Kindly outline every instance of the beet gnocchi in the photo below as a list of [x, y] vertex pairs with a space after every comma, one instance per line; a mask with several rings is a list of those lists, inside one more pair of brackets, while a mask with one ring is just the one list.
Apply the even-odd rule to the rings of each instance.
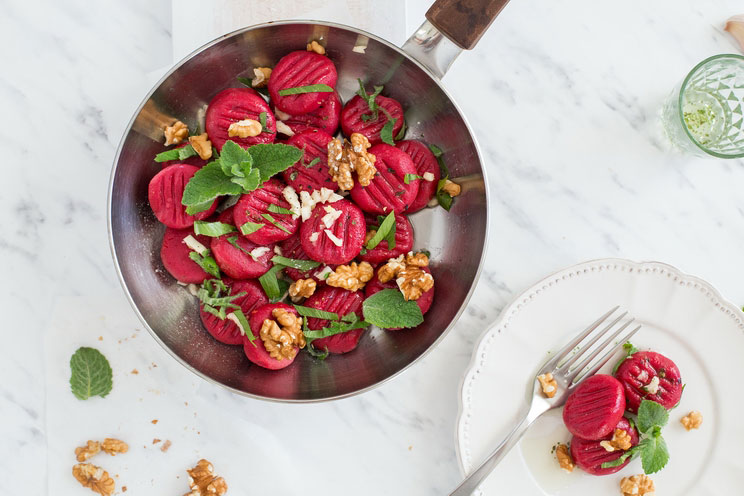
[[[148, 185], [149, 201], [155, 217], [167, 227], [161, 246], [161, 259], [167, 272], [199, 299], [201, 320], [207, 332], [224, 345], [242, 345], [247, 360], [265, 369], [278, 370], [291, 365], [303, 349], [314, 358], [354, 352], [370, 324], [389, 331], [416, 328], [434, 302], [434, 272], [427, 252], [412, 252], [416, 235], [408, 215], [426, 206], [433, 198], [448, 211], [453, 201], [443, 182], [450, 177], [442, 160], [420, 141], [399, 141], [405, 133], [404, 109], [395, 99], [382, 95], [384, 87], [376, 85], [374, 93], [367, 93], [360, 79], [358, 92], [345, 106], [336, 88], [336, 66], [315, 41], [307, 49], [288, 53], [272, 67], [254, 68], [255, 86], [268, 86], [269, 99], [251, 87], [227, 88], [217, 92], [206, 109], [204, 134], [188, 137], [188, 128], [181, 120], [167, 128], [169, 149], [155, 157], [163, 166]], [[340, 125], [346, 135], [336, 134]]]

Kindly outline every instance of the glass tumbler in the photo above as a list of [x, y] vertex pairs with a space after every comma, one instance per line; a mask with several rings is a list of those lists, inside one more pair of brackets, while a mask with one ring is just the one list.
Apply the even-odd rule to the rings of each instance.
[[662, 111], [662, 121], [667, 134], [672, 142], [682, 150], [701, 156], [712, 156], [722, 158], [733, 158], [744, 157], [744, 56], [733, 54], [724, 54], [711, 57], [700, 62], [672, 92], [664, 104]]

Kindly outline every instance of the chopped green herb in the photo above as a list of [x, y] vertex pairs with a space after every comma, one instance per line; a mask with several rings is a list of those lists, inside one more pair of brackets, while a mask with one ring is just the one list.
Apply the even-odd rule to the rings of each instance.
[[264, 132], [271, 133], [272, 131], [267, 126], [267, 113], [264, 111], [259, 114], [259, 121], [262, 127], [262, 133]]
[[360, 78], [358, 77], [359, 89], [356, 94], [366, 102], [370, 111], [370, 114], [362, 114], [361, 119], [365, 122], [378, 119], [379, 113], [379, 107], [376, 102], [376, 98], [383, 90], [385, 86], [374, 86], [374, 92], [371, 94], [367, 94], [364, 84]]
[[265, 226], [261, 223], [256, 223], [248, 221], [240, 226], [240, 231], [243, 235], [247, 236], [255, 232]]
[[207, 251], [207, 255], [202, 255], [193, 251], [189, 251], [189, 258], [198, 264], [204, 271], [213, 276], [219, 278], [221, 278], [219, 268], [214, 258]]
[[639, 350], [633, 345], [629, 342], [627, 342], [622, 346], [626, 353], [626, 355], [617, 362], [613, 368], [612, 372], [613, 376], [617, 371], [621, 364], [628, 358]]
[[71, 375], [70, 380], [70, 385], [72, 393], [80, 400], [86, 400], [93, 396], [98, 396], [105, 397], [112, 389], [112, 370], [108, 361], [104, 355], [95, 348], [85, 347], [79, 347], [71, 357], [70, 362]]
[[252, 78], [242, 77], [237, 77], [237, 80], [244, 85], [248, 87], [252, 88]]
[[405, 174], [404, 179], [404, 183], [409, 185], [411, 181], [416, 180], [423, 179], [423, 177], [419, 175], [415, 174]]
[[[259, 282], [270, 301], [270, 302], [274, 303], [282, 298], [286, 290], [280, 282], [281, 281], [277, 276], [278, 273], [282, 271], [285, 267], [279, 264], [276, 264], [259, 278]], [[284, 281], [285, 285], [286, 281]]]
[[307, 343], [306, 350], [311, 356], [320, 360], [324, 360], [328, 357], [329, 353], [327, 347], [321, 352], [316, 349], [312, 343]]
[[401, 129], [395, 137], [395, 140], [398, 141], [403, 139], [407, 130], [407, 125], [405, 121], [404, 119]]
[[364, 300], [363, 307], [363, 314], [366, 321], [381, 328], [408, 328], [417, 326], [423, 322], [423, 316], [417, 302], [412, 300], [408, 301], [404, 299], [403, 294], [397, 289], [384, 289]]
[[320, 263], [315, 261], [309, 260], [295, 259], [283, 257], [283, 256], [276, 255], [271, 259], [274, 264], [278, 264], [293, 268], [304, 271], [312, 270], [320, 265]]
[[339, 316], [337, 313], [325, 311], [319, 309], [298, 305], [294, 305], [294, 307], [301, 316], [306, 317], [323, 319], [328, 320], [340, 320]]
[[291, 231], [290, 231], [280, 224], [271, 214], [267, 213], [263, 214], [262, 213], [262, 217], [268, 221], [276, 227], [286, 233], [291, 234]]
[[[384, 239], [388, 240], [388, 250], [393, 250], [395, 247], [395, 231], [396, 221], [394, 212], [390, 212], [380, 224], [374, 236], [369, 240], [365, 246], [366, 250], [372, 250]], [[389, 235], [392, 231], [392, 236]]]
[[388, 111], [381, 107], [380, 109], [388, 119], [383, 127], [380, 132], [380, 139], [385, 143], [391, 145], [395, 144], [393, 137], [393, 132], [397, 119], [393, 118]]
[[320, 159], [317, 157], [307, 164], [302, 164], [307, 168], [311, 168], [315, 165], [320, 162]]
[[443, 190], [449, 177], [449, 172], [443, 157], [443, 153], [441, 149], [435, 145], [432, 144], [428, 147], [437, 160], [439, 165], [441, 178], [438, 182], [435, 196], [440, 206], [446, 210], [449, 211], [453, 202], [453, 197]]
[[307, 93], [324, 92], [334, 92], [333, 88], [325, 84], [316, 84], [312, 85], [304, 86], [288, 88], [283, 89], [278, 92], [280, 96], [285, 96], [301, 94]]
[[194, 223], [194, 230], [197, 235], [203, 235], [211, 237], [218, 237], [225, 234], [236, 231], [235, 227], [229, 224], [220, 222], [209, 222], [196, 220]]
[[295, 213], [288, 209], [279, 206], [274, 204], [270, 204], [267, 208], [268, 211], [273, 213], [291, 215], [295, 215], [293, 214]]
[[252, 330], [248, 321], [241, 309], [238, 308], [232, 312], [240, 323], [239, 328], [242, 327], [243, 334], [255, 348], [257, 346], [254, 341], [258, 338], [252, 333]]
[[176, 148], [162, 152], [156, 155], [154, 160], [159, 163], [168, 161], [177, 160], [183, 160], [190, 157], [197, 155], [196, 150], [189, 144], [180, 148]]

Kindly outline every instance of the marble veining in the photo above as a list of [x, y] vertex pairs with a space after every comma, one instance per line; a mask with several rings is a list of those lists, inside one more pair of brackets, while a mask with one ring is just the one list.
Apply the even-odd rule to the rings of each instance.
[[[736, 0], [629, 2], [612, 5], [583, 0], [555, 3], [516, 1], [509, 4], [474, 51], [461, 54], [444, 80], [476, 132], [487, 165], [492, 202], [489, 252], [474, 298], [449, 336], [419, 364], [380, 388], [360, 396], [322, 405], [284, 405], [246, 399], [212, 387], [177, 365], [143, 329], [125, 299], [113, 269], [106, 232], [106, 191], [111, 163], [122, 132], [143, 95], [185, 49], [183, 32], [174, 51], [171, 1], [89, 2], [74, 0], [43, 4], [13, 0], [5, 3], [0, 25], [4, 64], [0, 84], [4, 124], [0, 128], [4, 178], [0, 195], [0, 256], [6, 279], [0, 290], [3, 311], [0, 396], [0, 439], [5, 450], [0, 468], [0, 494], [86, 494], [70, 476], [74, 446], [90, 438], [120, 435], [133, 445], [130, 454], [98, 460], [136, 495], [185, 493], [185, 468], [204, 455], [234, 488], [227, 494], [348, 494], [445, 495], [460, 479], [453, 443], [460, 381], [479, 336], [519, 292], [543, 276], [583, 260], [606, 257], [664, 261], [709, 281], [734, 303], [743, 304], [744, 242], [744, 162], [693, 158], [672, 151], [658, 122], [658, 110], [670, 90], [698, 62], [711, 54], [737, 51], [736, 45], [721, 28], [726, 18], [744, 10]], [[79, 402], [68, 392], [68, 357], [80, 345], [98, 346], [112, 361], [115, 386], [109, 398]], [[430, 3], [426, 0], [406, 1], [407, 32], [417, 27]], [[270, 462], [292, 467], [290, 475], [266, 480]], [[173, 447], [163, 454], [152, 439], [172, 439]]]

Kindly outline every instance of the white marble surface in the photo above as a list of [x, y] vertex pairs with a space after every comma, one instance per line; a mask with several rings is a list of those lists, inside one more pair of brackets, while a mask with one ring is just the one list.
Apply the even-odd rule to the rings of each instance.
[[[396, 494], [419, 495], [445, 494], [459, 479], [453, 441], [459, 384], [477, 337], [514, 295], [544, 274], [583, 260], [609, 256], [664, 261], [710, 281], [734, 302], [743, 303], [744, 243], [744, 162], [689, 158], [670, 150], [658, 125], [657, 111], [665, 95], [694, 64], [709, 55], [737, 50], [720, 26], [728, 16], [744, 12], [744, 5], [734, 0], [630, 2], [607, 4], [586, 0], [556, 2], [514, 1], [503, 12], [474, 52], [463, 54], [444, 80], [475, 128], [486, 159], [493, 202], [490, 246], [485, 271], [471, 304], [453, 332], [424, 360], [389, 384], [365, 395], [328, 404], [287, 406], [243, 398], [212, 388], [170, 360], [142, 328], [125, 300], [111, 262], [105, 222], [106, 190], [111, 162], [124, 127], [154, 78], [173, 62], [170, 1], [88, 2], [68, 0], [44, 3], [5, 1], [0, 27], [4, 63], [0, 83], [4, 125], [0, 126], [4, 178], [0, 195], [0, 253], [6, 278], [0, 290], [3, 311], [0, 395], [0, 442], [5, 447], [0, 465], [0, 494], [88, 494], [69, 477], [73, 446], [89, 438], [119, 435], [133, 445], [128, 455], [98, 460], [135, 494], [183, 494], [186, 489], [184, 468], [202, 455], [210, 459], [233, 487], [228, 494]], [[115, 371], [115, 387], [109, 398], [78, 402], [67, 391], [68, 357], [80, 344], [97, 346], [110, 358]], [[411, 31], [423, 17], [428, 0], [408, 0], [407, 27]], [[150, 444], [155, 437], [174, 441], [165, 455]], [[266, 477], [277, 463], [292, 467], [285, 476]]]

